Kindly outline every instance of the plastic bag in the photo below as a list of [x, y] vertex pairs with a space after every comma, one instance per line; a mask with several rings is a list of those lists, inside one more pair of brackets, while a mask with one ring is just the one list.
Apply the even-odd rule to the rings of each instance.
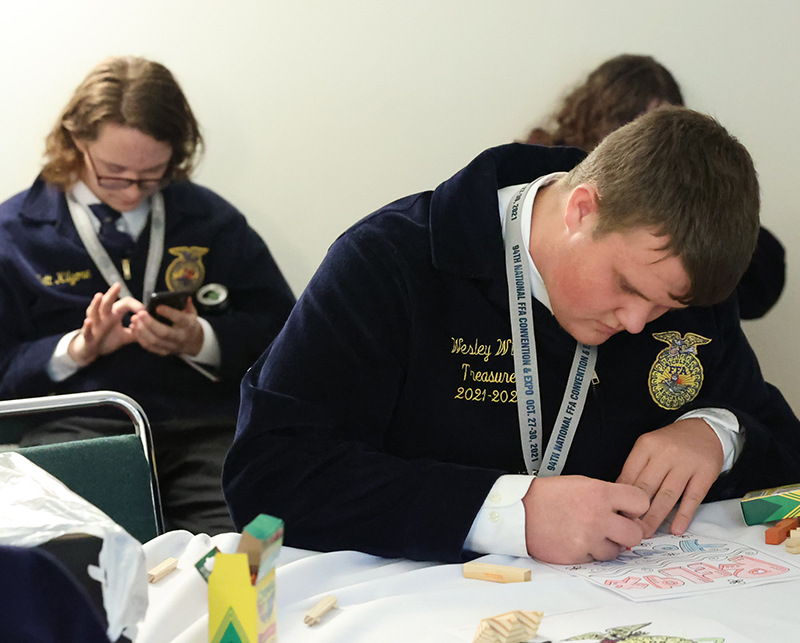
[[144, 618], [148, 601], [147, 595], [148, 589], [144, 554], [140, 543], [105, 514], [48, 473], [18, 453], [2, 452], [0, 459], [0, 544], [32, 547], [67, 534], [87, 534], [103, 540], [97, 567], [89, 566], [89, 575], [101, 583], [104, 608], [108, 622], [108, 637], [114, 642], [123, 634], [133, 641], [136, 637], [137, 624]]

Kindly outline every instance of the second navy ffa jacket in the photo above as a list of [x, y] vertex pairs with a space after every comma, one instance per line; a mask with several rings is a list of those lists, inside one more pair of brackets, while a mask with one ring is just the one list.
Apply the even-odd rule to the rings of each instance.
[[[284, 519], [287, 545], [316, 550], [354, 549], [385, 556], [457, 562], [472, 554], [461, 550], [474, 518], [499, 475], [525, 471], [519, 435], [507, 289], [497, 189], [528, 182], [551, 172], [569, 170], [583, 158], [577, 150], [513, 144], [489, 150], [437, 188], [396, 201], [354, 225], [335, 242], [274, 343], [244, 378], [237, 437], [227, 459], [222, 482], [235, 524], [240, 528], [261, 511]], [[670, 424], [691, 408], [716, 407], [732, 410], [744, 428], [747, 442], [732, 471], [721, 476], [707, 499], [733, 498], [754, 489], [795, 482], [800, 467], [800, 423], [778, 391], [763, 380], [755, 357], [739, 325], [735, 299], [713, 307], [671, 310], [636, 334], [618, 333], [599, 347], [596, 374], [563, 472], [614, 481], [639, 435]], [[533, 302], [545, 441], [549, 438], [565, 388], [576, 345], [543, 304]]]
[[[233, 423], [238, 410], [238, 386], [243, 374], [279, 331], [294, 303], [294, 297], [265, 243], [248, 225], [242, 213], [212, 191], [187, 181], [171, 184], [163, 190], [166, 218], [164, 251], [155, 290], [167, 290], [167, 276], [193, 270], [194, 286], [216, 282], [228, 288], [230, 302], [226, 309], [202, 313], [215, 331], [221, 350], [220, 382], [213, 382], [175, 356], [161, 357], [132, 343], [98, 359], [62, 382], [52, 382], [46, 369], [58, 341], [67, 332], [81, 328], [92, 296], [109, 288], [84, 247], [70, 217], [64, 193], [40, 178], [28, 189], [0, 205], [0, 400], [105, 389], [127, 393], [141, 404], [151, 422], [205, 418], [229, 418]], [[134, 297], [142, 301], [143, 278], [149, 242], [149, 225], [137, 241], [130, 257], [132, 277], [128, 285]]]

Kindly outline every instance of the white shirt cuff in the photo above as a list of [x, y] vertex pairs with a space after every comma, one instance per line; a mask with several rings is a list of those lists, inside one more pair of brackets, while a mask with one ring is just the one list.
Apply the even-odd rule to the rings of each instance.
[[60, 382], [65, 380], [78, 371], [81, 367], [68, 355], [68, 349], [71, 341], [80, 331], [78, 329], [64, 335], [59, 341], [55, 348], [48, 364], [47, 371], [51, 380], [55, 382]]
[[197, 318], [203, 330], [203, 342], [200, 352], [195, 356], [185, 356], [190, 360], [197, 363], [217, 368], [221, 365], [221, 351], [218, 339], [212, 327], [208, 321], [202, 317], [198, 316]]
[[722, 472], [726, 472], [730, 470], [741, 452], [745, 441], [744, 428], [740, 426], [738, 420], [734, 414], [728, 410], [715, 408], [701, 408], [687, 413], [681, 416], [677, 421], [693, 418], [703, 419], [715, 432], [723, 448], [724, 458]]
[[528, 491], [534, 476], [526, 475], [514, 475], [508, 474], [497, 479], [477, 515], [465, 541], [464, 548], [480, 554], [501, 554], [522, 557], [528, 557], [525, 533], [525, 512], [522, 499]]

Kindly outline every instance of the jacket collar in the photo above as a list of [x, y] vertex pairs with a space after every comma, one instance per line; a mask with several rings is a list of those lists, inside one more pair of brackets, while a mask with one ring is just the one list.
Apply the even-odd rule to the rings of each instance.
[[515, 143], [487, 150], [474, 159], [470, 164], [435, 189], [431, 198], [430, 227], [430, 239], [433, 265], [437, 268], [471, 278], [488, 279], [504, 273], [504, 255], [497, 190], [512, 185], [527, 183], [552, 172], [569, 171], [585, 157], [585, 153], [577, 148], [551, 148]]
[[55, 222], [68, 212], [63, 190], [54, 185], [47, 182], [40, 175], [36, 179], [26, 195], [19, 212], [22, 217], [32, 221], [44, 223], [51, 223]]
[[[39, 175], [26, 195], [19, 212], [20, 216], [31, 221], [42, 223], [55, 223], [69, 218], [69, 212], [63, 190], [57, 186], [46, 181]], [[168, 185], [162, 192], [165, 203], [165, 210], [170, 213], [167, 217], [167, 230], [171, 229], [178, 225], [185, 216], [198, 216], [207, 212], [208, 208], [200, 199], [199, 195], [194, 190], [187, 190], [188, 182], [179, 182]]]

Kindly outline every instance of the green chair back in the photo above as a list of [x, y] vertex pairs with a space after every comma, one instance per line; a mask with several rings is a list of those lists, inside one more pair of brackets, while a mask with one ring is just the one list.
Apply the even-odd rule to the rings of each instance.
[[151, 493], [149, 465], [145, 457], [140, 438], [134, 434], [94, 438], [39, 446], [21, 448], [17, 451], [61, 481], [73, 491], [100, 509], [142, 543], [158, 535], [158, 522]]
[[0, 437], [4, 423], [30, 425], [30, 415], [50, 411], [63, 411], [109, 405], [123, 410], [132, 421], [135, 434], [104, 437], [18, 449], [22, 454], [66, 484], [71, 489], [94, 504], [142, 542], [164, 532], [164, 524], [151, 430], [143, 409], [136, 401], [123, 393], [102, 390], [96, 391], [0, 401]]
[[18, 444], [25, 431], [30, 425], [24, 418], [12, 417], [0, 417], [0, 444], [5, 445], [9, 445]]

